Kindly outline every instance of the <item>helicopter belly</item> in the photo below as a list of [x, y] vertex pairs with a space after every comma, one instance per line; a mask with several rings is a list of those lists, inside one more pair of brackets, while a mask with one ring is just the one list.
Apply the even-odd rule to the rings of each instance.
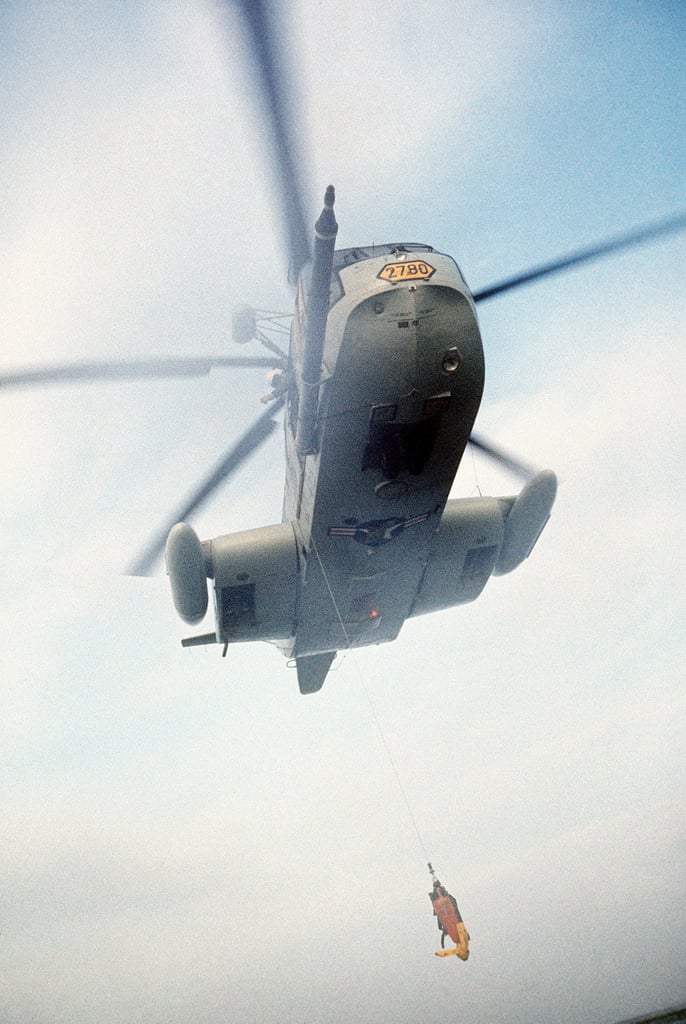
[[353, 646], [382, 643], [394, 639], [410, 613], [430, 555], [431, 544], [477, 412], [483, 385], [483, 356], [477, 323], [469, 300], [459, 289], [443, 286], [419, 285], [382, 291], [360, 302], [346, 317], [344, 325], [337, 325], [332, 311], [330, 329], [343, 331], [333, 371], [321, 399], [319, 453], [308, 461], [304, 486], [312, 490], [300, 526], [306, 558], [293, 651], [297, 657]]

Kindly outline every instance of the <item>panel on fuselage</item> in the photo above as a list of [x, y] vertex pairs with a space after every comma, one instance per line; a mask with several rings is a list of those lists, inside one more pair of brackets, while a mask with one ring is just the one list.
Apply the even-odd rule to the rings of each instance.
[[452, 259], [431, 252], [432, 279], [390, 286], [377, 276], [392, 257], [370, 259], [340, 271], [345, 297], [330, 310], [324, 368], [331, 374], [321, 390], [319, 453], [306, 460], [305, 487], [313, 497], [311, 521], [302, 523], [302, 538], [308, 556], [301, 590], [294, 653], [300, 655], [395, 639], [413, 604], [428, 559], [431, 537], [436, 529], [477, 413], [483, 387], [483, 352], [474, 308]]

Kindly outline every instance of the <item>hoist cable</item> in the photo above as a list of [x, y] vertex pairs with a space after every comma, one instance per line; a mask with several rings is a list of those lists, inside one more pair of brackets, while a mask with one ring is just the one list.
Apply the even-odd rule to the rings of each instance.
[[[373, 703], [363, 674], [357, 659], [353, 656], [351, 660], [354, 665], [384, 749], [396, 780], [398, 787], [413, 827], [420, 847], [424, 856], [429, 864], [429, 856], [408, 797]], [[354, 649], [349, 635], [347, 631], [313, 535], [311, 538], [312, 546], [336, 615], [346, 642], [348, 652], [352, 654]]]

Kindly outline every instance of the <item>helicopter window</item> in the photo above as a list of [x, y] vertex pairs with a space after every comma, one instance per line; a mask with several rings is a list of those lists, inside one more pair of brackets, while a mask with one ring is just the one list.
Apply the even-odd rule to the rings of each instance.
[[334, 268], [337, 270], [358, 262], [375, 257], [397, 253], [423, 252], [428, 253], [436, 251], [432, 247], [424, 243], [385, 243], [382, 244], [336, 250], [334, 254]]
[[404, 470], [416, 476], [422, 472], [430, 456], [439, 426], [440, 416], [436, 415], [416, 423], [372, 422], [362, 461], [362, 470], [377, 469], [384, 473], [388, 479], [394, 479]]
[[237, 586], [223, 587], [221, 591], [221, 607], [222, 611], [221, 618], [222, 629], [227, 633], [231, 632], [232, 627], [243, 626], [247, 624], [254, 625], [256, 621], [255, 616], [255, 583], [250, 583]]
[[428, 416], [438, 415], [444, 412], [449, 406], [451, 396], [449, 392], [434, 396], [426, 400], [423, 407], [423, 415]]
[[332, 272], [330, 288], [329, 304], [330, 308], [344, 296], [344, 290], [338, 274]]
[[[312, 265], [309, 263], [304, 266], [299, 278], [297, 303], [299, 312], [301, 331], [304, 331], [305, 327], [306, 307], [307, 305], [305, 297], [309, 295], [312, 275]], [[335, 263], [332, 271], [330, 284], [329, 303], [330, 308], [344, 296], [344, 289], [335, 268]]]
[[372, 407], [371, 418], [372, 424], [376, 423], [393, 421], [395, 419], [397, 412], [397, 405], [393, 404], [388, 404], [386, 405], [380, 405]]

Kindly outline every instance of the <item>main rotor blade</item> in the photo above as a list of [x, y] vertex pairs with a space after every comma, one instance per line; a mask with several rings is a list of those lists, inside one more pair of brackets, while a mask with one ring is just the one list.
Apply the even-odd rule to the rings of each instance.
[[56, 385], [66, 383], [90, 383], [99, 381], [151, 379], [162, 379], [178, 377], [194, 377], [208, 375], [214, 367], [246, 368], [251, 367], [273, 368], [283, 366], [283, 360], [273, 356], [259, 357], [158, 358], [132, 361], [79, 362], [28, 367], [0, 374], [0, 389]]
[[138, 557], [128, 571], [128, 575], [145, 576], [150, 574], [157, 560], [163, 552], [169, 531], [177, 523], [187, 519], [204, 504], [217, 488], [229, 478], [244, 461], [248, 459], [271, 434], [277, 425], [273, 418], [284, 403], [286, 397], [282, 396], [271, 403], [267, 409], [231, 449], [205, 479], [174, 513]]
[[560, 272], [576, 265], [594, 260], [618, 251], [634, 247], [659, 237], [678, 232], [686, 228], [686, 211], [677, 215], [633, 230], [592, 246], [574, 251], [555, 260], [538, 265], [473, 293], [472, 297], [476, 303], [481, 302], [539, 279]]
[[302, 195], [302, 178], [298, 171], [294, 148], [294, 134], [289, 100], [285, 86], [287, 62], [281, 49], [274, 17], [270, 13], [268, 0], [237, 0], [243, 15], [259, 76], [259, 88], [272, 137], [290, 260], [289, 278], [294, 284], [303, 265], [310, 257], [310, 235], [307, 226]]
[[489, 441], [481, 436], [472, 434], [469, 439], [470, 444], [485, 455], [515, 474], [527, 480], [536, 475], [537, 469], [533, 466], [521, 460], [505, 450]]

